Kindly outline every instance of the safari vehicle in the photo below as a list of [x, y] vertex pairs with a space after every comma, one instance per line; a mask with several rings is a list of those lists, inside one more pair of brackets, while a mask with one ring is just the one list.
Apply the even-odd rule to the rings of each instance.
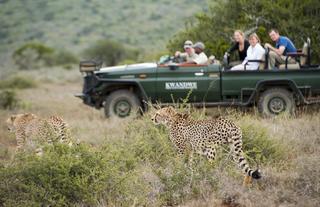
[[[319, 65], [311, 65], [310, 56], [310, 42], [305, 44], [301, 51], [290, 55], [299, 59], [296, 64], [288, 64], [280, 65], [278, 70], [267, 69], [266, 61], [262, 61], [258, 70], [232, 71], [228, 70], [228, 65], [214, 64], [201, 65], [178, 63], [173, 62], [168, 58], [157, 63], [147, 63], [128, 65], [109, 67], [100, 67], [103, 65], [94, 61], [84, 61], [80, 62], [80, 70], [84, 75], [84, 83], [82, 93], [75, 96], [82, 99], [85, 104], [99, 109], [103, 107], [106, 117], [118, 116], [119, 117], [125, 117], [137, 112], [140, 108], [143, 111], [147, 110], [147, 103], [169, 105], [174, 103], [178, 103], [187, 98], [188, 102], [193, 105], [198, 107], [229, 106], [240, 106], [244, 107], [257, 106], [260, 113], [265, 116], [274, 116], [284, 112], [289, 114], [294, 113], [296, 106], [316, 103], [320, 103], [320, 69]], [[268, 59], [268, 53], [264, 59]]]

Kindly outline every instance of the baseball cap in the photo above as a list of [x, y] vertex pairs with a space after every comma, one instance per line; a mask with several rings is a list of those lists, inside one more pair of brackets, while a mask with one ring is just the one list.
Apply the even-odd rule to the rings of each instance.
[[194, 48], [198, 48], [204, 50], [205, 48], [205, 47], [204, 43], [200, 42], [198, 42], [194, 44], [193, 47]]
[[184, 49], [189, 48], [191, 48], [193, 46], [193, 42], [190, 40], [186, 40], [184, 43]]

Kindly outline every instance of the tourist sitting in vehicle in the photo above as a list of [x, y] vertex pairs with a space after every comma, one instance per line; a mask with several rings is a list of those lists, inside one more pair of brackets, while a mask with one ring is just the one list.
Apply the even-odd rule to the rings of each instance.
[[191, 62], [198, 56], [195, 52], [195, 51], [193, 47], [193, 42], [189, 40], [186, 40], [184, 44], [184, 48], [185, 52], [181, 53], [183, 52], [177, 51], [175, 53], [175, 58], [181, 58], [182, 60], [182, 62]]
[[[261, 64], [256, 60], [261, 60], [265, 54], [265, 50], [260, 44], [260, 40], [256, 33], [254, 33], [249, 36], [249, 41], [250, 45], [247, 51], [247, 55], [243, 62], [242, 63], [231, 68], [231, 70], [256, 70], [259, 68], [259, 64]], [[250, 62], [250, 60], [253, 60], [253, 62]]]
[[206, 64], [208, 63], [208, 59], [207, 55], [203, 52], [205, 48], [205, 47], [204, 43], [200, 42], [198, 42], [193, 45], [193, 49], [194, 48], [196, 55], [197, 53], [197, 57], [189, 61], [189, 63], [187, 60], [187, 63], [202, 64]]
[[[269, 35], [272, 41], [276, 42], [276, 47], [271, 46], [271, 44], [267, 43], [265, 44], [265, 48], [269, 48], [270, 49], [268, 63], [268, 68], [271, 69], [275, 68], [276, 65], [282, 64], [286, 62], [286, 54], [292, 52], [296, 52], [297, 50], [293, 43], [288, 37], [284, 36], [280, 36], [280, 35], [277, 29], [272, 29], [269, 31]], [[288, 63], [295, 63], [295, 59], [290, 57], [288, 59]]]
[[239, 64], [246, 58], [247, 54], [247, 49], [248, 49], [250, 45], [248, 41], [248, 40], [245, 39], [245, 37], [244, 33], [240, 30], [236, 30], [234, 33], [234, 39], [235, 41], [231, 48], [228, 49], [224, 56], [224, 59], [229, 59], [230, 54], [236, 51], [238, 52], [239, 60], [240, 61], [234, 61], [228, 64], [231, 66], [233, 66]]

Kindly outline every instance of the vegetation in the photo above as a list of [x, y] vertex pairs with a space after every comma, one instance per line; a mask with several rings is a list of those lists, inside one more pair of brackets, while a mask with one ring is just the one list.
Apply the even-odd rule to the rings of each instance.
[[195, 15], [196, 20], [187, 24], [185, 29], [177, 34], [168, 42], [168, 48], [171, 52], [180, 49], [186, 39], [190, 39], [194, 41], [203, 41], [207, 48], [206, 50], [207, 54], [213, 54], [220, 59], [230, 46], [231, 40], [234, 30], [241, 29], [247, 33], [256, 32], [261, 37], [262, 43], [271, 42], [267, 31], [271, 28], [278, 28], [281, 35], [287, 36], [292, 39], [297, 48], [302, 48], [303, 43], [309, 36], [311, 39], [313, 53], [312, 56], [314, 62], [320, 62], [320, 36], [319, 38], [320, 27], [318, 23], [320, 19], [320, 2], [316, 0], [296, 1], [286, 0], [272, 1], [264, 0], [260, 1], [248, 0], [241, 1], [223, 0], [211, 0], [209, 4], [210, 8], [208, 12], [203, 12]]
[[194, 4], [192, 0], [171, 1], [167, 0], [157, 1], [132, 1], [80, 0], [68, 0], [70, 1], [58, 0], [53, 2], [47, 1], [30, 0], [26, 4], [24, 0], [18, 0], [12, 1], [2, 0], [0, 3], [0, 13], [1, 17], [0, 28], [2, 28], [0, 32], [0, 61], [3, 54], [7, 52], [13, 53], [18, 48], [28, 42], [41, 42], [49, 47], [59, 50], [66, 48], [73, 53], [77, 55], [84, 49], [94, 45], [97, 41], [106, 39], [116, 41], [128, 46], [148, 51], [158, 51], [164, 49], [166, 41], [170, 39], [172, 35], [184, 25], [185, 20], [206, 6], [206, 0], [201, 0]]
[[[320, 113], [318, 107], [311, 109], [302, 108], [294, 119], [283, 116], [272, 119], [262, 119], [253, 112], [242, 112], [230, 109], [207, 109], [197, 110], [192, 108], [188, 110], [195, 119], [204, 119], [211, 118], [211, 114], [221, 114], [235, 121], [243, 131], [244, 149], [251, 166], [261, 168], [262, 180], [254, 181], [251, 187], [242, 187], [243, 177], [232, 160], [227, 146], [219, 148], [216, 161], [210, 165], [204, 157], [195, 156], [195, 166], [191, 172], [187, 156], [178, 156], [168, 138], [168, 131], [163, 127], [153, 125], [150, 120], [151, 111], [136, 120], [108, 120], [98, 111], [82, 104], [80, 100], [71, 95], [80, 91], [81, 74], [75, 70], [63, 70], [76, 60], [73, 56], [87, 49], [94, 52], [81, 54], [94, 56], [114, 44], [120, 58], [104, 59], [110, 64], [130, 62], [135, 58], [139, 59], [141, 53], [131, 49], [147, 48], [149, 58], [159, 55], [148, 52], [153, 50], [162, 54], [164, 49], [159, 47], [175, 33], [187, 19], [204, 5], [206, 1], [200, 1], [195, 5], [192, 0], [174, 1], [115, 1], [111, 3], [101, 0], [40, 1], [2, 0], [0, 4], [1, 25], [0, 38], [0, 70], [4, 69], [2, 60], [13, 57], [13, 53], [26, 57], [23, 68], [29, 67], [26, 61], [34, 62], [32, 58], [40, 56], [41, 69], [19, 71], [19, 76], [0, 72], [1, 77], [0, 86], [0, 160], [0, 206], [186, 206], [257, 206], [261, 207], [278, 206], [320, 206], [320, 172], [319, 161]], [[178, 34], [169, 42], [168, 47], [171, 51], [180, 49], [185, 39], [205, 41], [208, 52], [220, 57], [230, 44], [230, 37], [235, 29], [249, 30], [258, 26], [257, 31], [264, 42], [270, 42], [266, 30], [271, 27], [278, 27], [282, 34], [292, 37], [298, 47], [301, 43], [300, 36], [308, 36], [312, 38], [314, 55], [319, 54], [318, 41], [318, 1], [310, 0], [297, 2], [288, 0], [270, 1], [245, 1], [212, 0], [208, 11], [198, 14], [186, 24], [186, 29]], [[34, 113], [42, 117], [53, 115], [61, 115], [71, 128], [73, 136], [81, 140], [81, 144], [71, 147], [61, 144], [45, 145], [43, 156], [38, 156], [31, 151], [15, 153], [15, 135], [9, 133], [4, 120], [12, 114], [26, 112]], [[20, 100], [26, 107], [19, 109]], [[62, 65], [51, 70], [51, 65]], [[31, 51], [33, 55], [23, 56]]]
[[31, 78], [27, 76], [19, 76], [13, 75], [15, 76], [10, 76], [7, 78], [3, 80], [1, 80], [0, 85], [0, 89], [21, 89], [32, 88], [37, 86], [37, 83]]
[[25, 44], [19, 48], [13, 53], [12, 57], [16, 65], [21, 69], [27, 70], [32, 69], [39, 69], [40, 67], [49, 66], [60, 65], [72, 63], [77, 63], [78, 59], [71, 53], [70, 52], [61, 50], [62, 51], [55, 51], [54, 49], [44, 45], [42, 43], [36, 42], [31, 42]]
[[[72, 128], [73, 136], [83, 142], [78, 146], [51, 145], [45, 146], [43, 156], [37, 156], [31, 151], [14, 155], [14, 136], [7, 132], [4, 125], [0, 126], [0, 158], [0, 205], [9, 206], [36, 206], [43, 205], [66, 206], [161, 206], [165, 205], [182, 206], [206, 206], [210, 205], [221, 206], [273, 206], [283, 204], [301, 206], [319, 206], [319, 168], [317, 164], [319, 153], [319, 110], [293, 119], [282, 117], [270, 120], [257, 117], [253, 114], [246, 114], [233, 110], [188, 110], [195, 119], [211, 118], [210, 114], [222, 113], [239, 124], [243, 131], [244, 150], [252, 168], [260, 167], [263, 177], [249, 188], [242, 187], [242, 175], [232, 160], [227, 146], [219, 148], [216, 161], [211, 165], [203, 156], [194, 156], [195, 164], [191, 171], [187, 161], [188, 157], [177, 155], [169, 139], [167, 130], [160, 126], [154, 126], [150, 119], [152, 112], [136, 120], [106, 120], [101, 113], [83, 105], [66, 90], [66, 86], [70, 90], [79, 88], [79, 83], [54, 81], [60, 72], [71, 73], [72, 71], [57, 72], [53, 69], [50, 74], [52, 81], [40, 80], [41, 87], [33, 88], [16, 93], [18, 97], [28, 104], [28, 111], [44, 117], [53, 114], [62, 115]], [[12, 112], [5, 110], [0, 110], [1, 117], [8, 117]], [[186, 113], [185, 109], [179, 109]]]
[[[18, 154], [9, 165], [0, 169], [0, 204], [7, 206], [44, 205], [64, 206], [76, 205], [95, 205], [102, 199], [107, 206], [130, 206], [133, 202], [137, 205], [155, 206], [168, 205], [178, 205], [186, 200], [202, 196], [204, 192], [211, 193], [219, 183], [218, 176], [229, 176], [241, 180], [241, 175], [235, 163], [228, 159], [228, 151], [221, 151], [215, 165], [211, 165], [202, 157], [196, 155], [196, 166], [191, 166], [193, 169], [192, 174], [187, 163], [187, 157], [178, 157], [167, 137], [167, 132], [163, 128], [157, 129], [149, 120], [150, 116], [144, 118], [125, 127], [125, 136], [109, 142], [100, 147], [93, 148], [86, 144], [70, 147], [59, 144], [45, 147], [44, 156], [38, 157], [32, 152]], [[279, 142], [268, 137], [266, 133], [260, 133], [260, 136], [249, 138], [245, 136], [246, 146], [254, 146], [263, 149], [262, 151], [251, 151], [252, 158], [267, 158], [255, 160], [261, 165], [267, 164], [268, 159], [277, 164], [285, 158], [275, 159], [283, 148]], [[252, 134], [258, 129], [251, 128], [246, 131]]]
[[84, 56], [85, 56], [89, 59], [95, 59], [102, 60], [106, 66], [112, 66], [116, 65], [120, 62], [125, 60], [128, 61], [133, 61], [131, 62], [137, 61], [138, 56], [140, 52], [136, 49], [134, 49], [128, 48], [117, 42], [112, 41], [108, 40], [103, 40], [99, 41], [94, 45], [84, 51]]
[[19, 99], [18, 99], [15, 91], [13, 90], [0, 90], [0, 109], [9, 109], [9, 110], [13, 109], [17, 107], [19, 103]]

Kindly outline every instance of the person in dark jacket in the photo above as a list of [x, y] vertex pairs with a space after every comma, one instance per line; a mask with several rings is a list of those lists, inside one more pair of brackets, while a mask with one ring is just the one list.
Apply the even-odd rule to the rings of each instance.
[[247, 55], [247, 51], [250, 45], [249, 41], [245, 39], [245, 37], [244, 33], [240, 30], [236, 30], [234, 33], [234, 39], [235, 41], [231, 48], [229, 48], [227, 52], [225, 54], [224, 58], [228, 58], [232, 52], [238, 51], [239, 61], [236, 61], [229, 64], [233, 66], [236, 65], [240, 63], [245, 59]]

